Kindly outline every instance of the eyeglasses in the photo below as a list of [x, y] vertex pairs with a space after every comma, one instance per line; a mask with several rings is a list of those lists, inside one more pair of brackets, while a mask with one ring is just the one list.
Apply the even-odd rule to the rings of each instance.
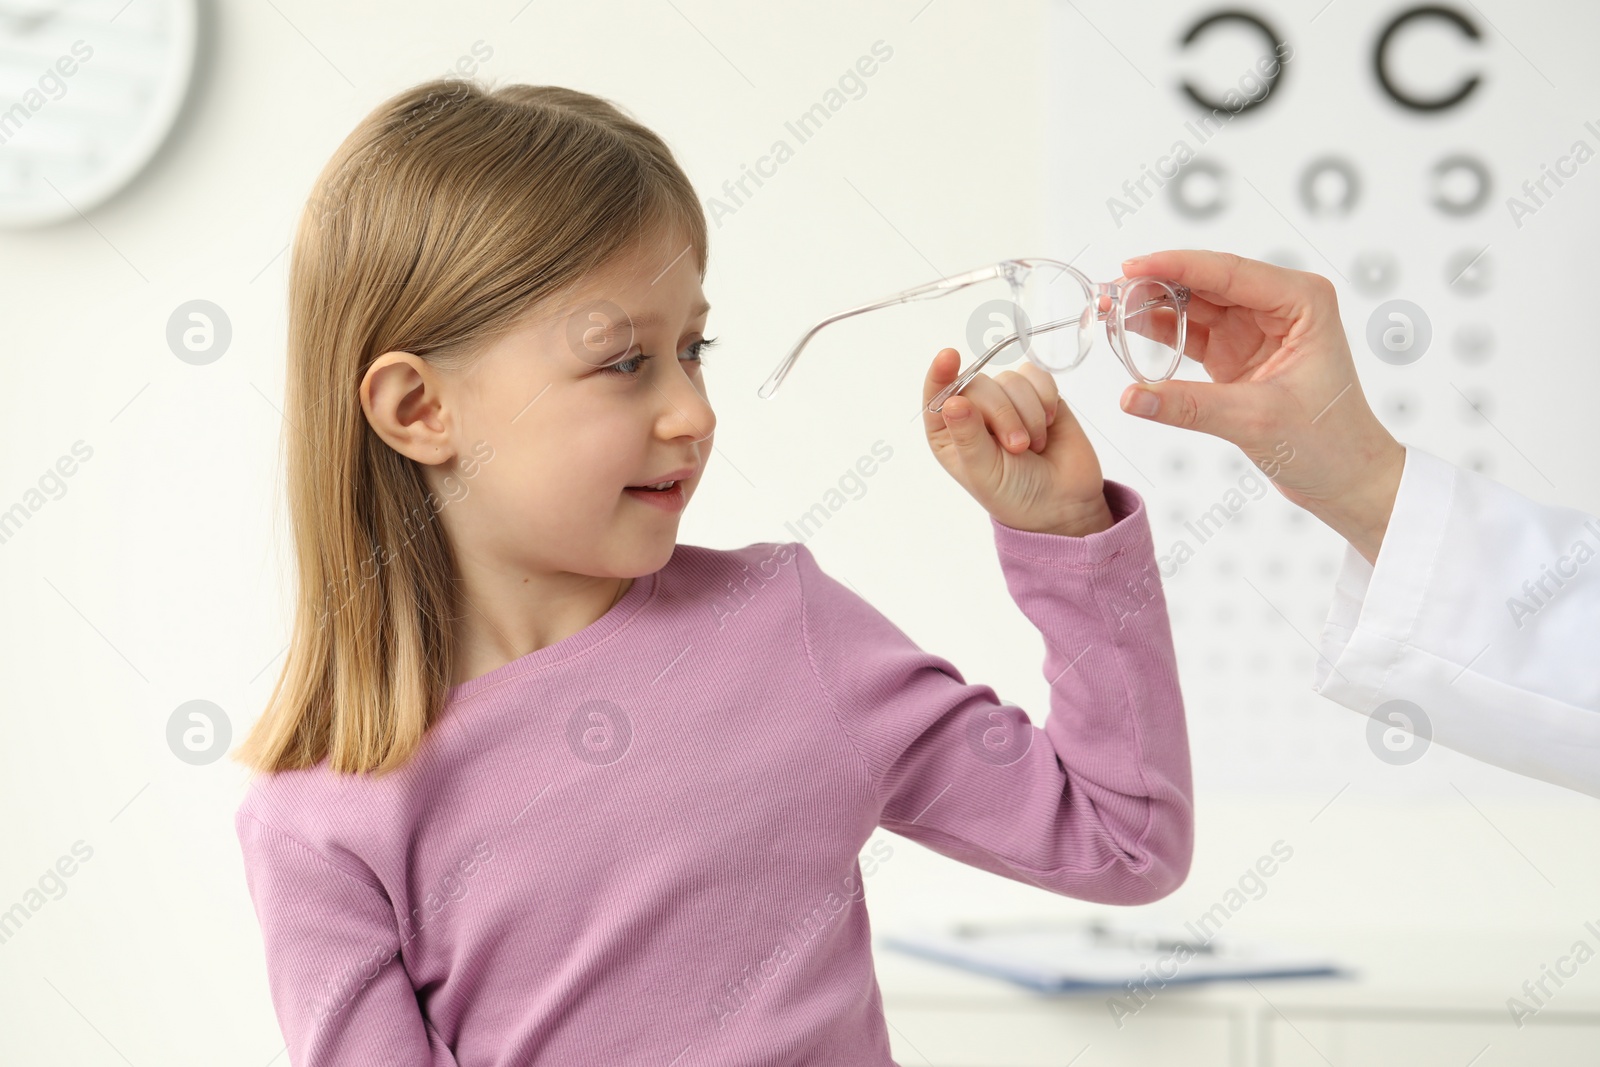
[[968, 321], [968, 345], [980, 355], [961, 370], [957, 378], [930, 401], [925, 410], [939, 412], [945, 400], [964, 389], [987, 364], [1005, 365], [1022, 356], [1054, 375], [1078, 367], [1092, 346], [1092, 323], [1103, 321], [1113, 350], [1135, 381], [1164, 381], [1176, 372], [1184, 345], [1189, 288], [1168, 281], [1145, 277], [1097, 284], [1072, 265], [1045, 257], [1007, 260], [921, 286], [827, 317], [808, 330], [758, 391], [760, 398], [770, 397], [792, 369], [803, 349], [821, 328], [843, 319], [897, 304], [942, 296], [988, 280], [1003, 279], [1010, 287], [1013, 299], [993, 299], [976, 306]]

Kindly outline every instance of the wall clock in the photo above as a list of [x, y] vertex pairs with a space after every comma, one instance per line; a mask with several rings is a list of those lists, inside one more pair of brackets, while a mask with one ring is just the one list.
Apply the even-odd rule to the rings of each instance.
[[37, 226], [74, 218], [111, 198], [148, 164], [170, 131], [191, 84], [198, 36], [198, 0], [0, 0], [0, 226], [15, 228]]

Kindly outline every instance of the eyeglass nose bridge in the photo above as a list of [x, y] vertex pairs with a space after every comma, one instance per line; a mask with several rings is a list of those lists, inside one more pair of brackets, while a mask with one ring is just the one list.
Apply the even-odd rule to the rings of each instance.
[[1104, 322], [1111, 320], [1123, 298], [1123, 283], [1115, 282], [1100, 282], [1094, 284], [1093, 307], [1096, 322]]

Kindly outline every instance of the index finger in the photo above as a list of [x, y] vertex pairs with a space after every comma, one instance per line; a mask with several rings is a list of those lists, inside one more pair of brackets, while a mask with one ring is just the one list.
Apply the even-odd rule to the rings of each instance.
[[1181, 284], [1214, 304], [1237, 305], [1271, 313], [1283, 314], [1312, 296], [1317, 275], [1242, 257], [1231, 253], [1192, 249], [1162, 251], [1123, 261], [1124, 277], [1158, 276]]

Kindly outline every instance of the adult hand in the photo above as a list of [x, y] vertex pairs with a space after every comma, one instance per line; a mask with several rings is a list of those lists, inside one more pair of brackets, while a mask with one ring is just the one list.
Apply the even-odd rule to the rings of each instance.
[[930, 447], [941, 465], [1000, 523], [1023, 530], [1081, 537], [1105, 530], [1113, 524], [1096, 453], [1068, 406], [1061, 400], [1053, 377], [1029, 362], [993, 377], [980, 373], [958, 394], [947, 399], [938, 413], [926, 411], [926, 404], [959, 375], [960, 353], [950, 347], [937, 352], [924, 383], [923, 420]]
[[1273, 482], [1283, 496], [1331, 526], [1370, 562], [1375, 562], [1389, 520], [1404, 464], [1405, 450], [1376, 418], [1362, 391], [1340, 316], [1334, 286], [1324, 277], [1217, 251], [1171, 250], [1123, 261], [1124, 277], [1156, 276], [1190, 288], [1185, 355], [1202, 363], [1211, 383], [1174, 379], [1128, 386], [1122, 397], [1122, 410], [1151, 420], [1220, 437], [1238, 446]]

